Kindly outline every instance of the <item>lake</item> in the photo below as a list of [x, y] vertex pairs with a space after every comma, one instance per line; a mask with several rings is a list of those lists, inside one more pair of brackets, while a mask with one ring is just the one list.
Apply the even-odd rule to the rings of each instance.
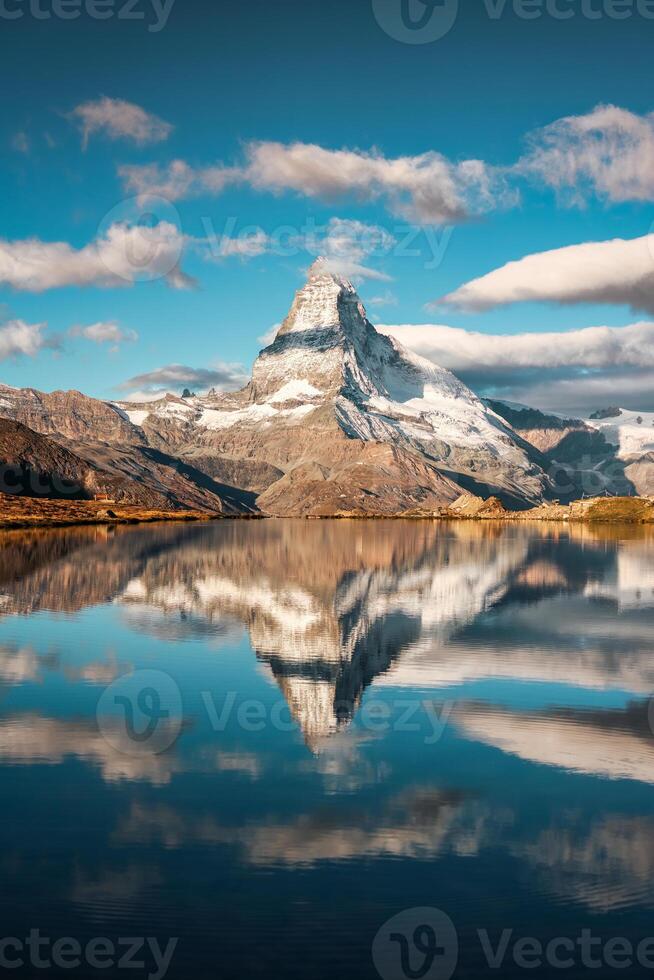
[[0, 963], [16, 976], [142, 976], [178, 978], [408, 978], [654, 975], [654, 710], [654, 536], [649, 528], [384, 521], [223, 521], [207, 524], [12, 532], [0, 535], [0, 805], [2, 888]]

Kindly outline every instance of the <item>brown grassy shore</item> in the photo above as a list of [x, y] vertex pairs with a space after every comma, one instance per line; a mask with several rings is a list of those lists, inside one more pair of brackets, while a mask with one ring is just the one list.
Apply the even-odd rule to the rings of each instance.
[[643, 524], [654, 523], [654, 497], [619, 497], [584, 499], [565, 505], [557, 503], [546, 503], [531, 509], [520, 511], [508, 511], [496, 497], [485, 499], [464, 493], [457, 501], [437, 512], [415, 510], [406, 512], [401, 516], [412, 519], [419, 519], [428, 517], [449, 520], [479, 520], [570, 522], [601, 524]]
[[[507, 510], [496, 497], [484, 498], [465, 493], [452, 504], [435, 509], [418, 508], [394, 514], [375, 514], [344, 510], [332, 514], [306, 515], [308, 519], [357, 519], [361, 520], [398, 519], [422, 520], [527, 521], [598, 524], [654, 524], [654, 497], [619, 497], [582, 500], [567, 505], [548, 503], [522, 511]], [[194, 510], [168, 510], [148, 509], [134, 505], [80, 500], [75, 501], [17, 496], [0, 493], [0, 529], [47, 528], [86, 525], [105, 525], [168, 522], [193, 522], [226, 519], [263, 519], [265, 514], [223, 515], [219, 513]]]
[[377, 514], [353, 510], [342, 510], [331, 514], [307, 515], [308, 519], [393, 520], [492, 521], [573, 523], [594, 524], [629, 524], [633, 525], [654, 523], [654, 497], [620, 497], [585, 499], [563, 505], [557, 502], [545, 503], [533, 508], [519, 511], [506, 509], [497, 497], [482, 498], [466, 492], [453, 503], [436, 508], [425, 508], [419, 507], [393, 514]]
[[220, 519], [222, 514], [191, 510], [166, 510], [146, 509], [138, 506], [80, 500], [75, 501], [37, 498], [0, 494], [0, 529], [42, 528], [97, 524], [131, 524], [161, 521], [202, 521]]

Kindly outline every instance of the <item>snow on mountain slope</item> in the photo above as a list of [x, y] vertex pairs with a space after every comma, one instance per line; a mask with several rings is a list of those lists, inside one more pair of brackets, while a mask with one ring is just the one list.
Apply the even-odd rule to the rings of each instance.
[[619, 416], [602, 419], [584, 419], [586, 425], [601, 432], [604, 436], [607, 442], [617, 447], [619, 457], [623, 459], [637, 455], [654, 452], [654, 413], [639, 412], [621, 409]]
[[175, 400], [170, 396], [147, 407], [124, 407], [129, 418], [142, 424], [145, 412], [161, 418], [192, 418], [195, 425], [206, 429], [223, 428], [250, 423], [261, 425], [298, 420], [328, 402], [335, 402], [339, 422], [349, 435], [365, 440], [406, 438], [419, 441], [439, 438], [462, 447], [491, 444], [498, 455], [506, 454], [514, 443], [504, 423], [452, 374], [405, 350], [399, 343], [377, 333], [365, 317], [365, 311], [350, 283], [322, 270], [317, 263], [306, 286], [298, 293], [289, 315], [272, 344], [261, 353], [254, 366], [252, 382], [244, 392], [217, 398], [213, 407], [210, 399]]
[[654, 494], [654, 413], [609, 409], [597, 413], [601, 418], [576, 419], [542, 412], [536, 409], [512, 406], [506, 402], [488, 399], [487, 404], [503, 418], [523, 438], [541, 452], [552, 463], [549, 468], [557, 487], [556, 497], [566, 500], [608, 493], [613, 496]]

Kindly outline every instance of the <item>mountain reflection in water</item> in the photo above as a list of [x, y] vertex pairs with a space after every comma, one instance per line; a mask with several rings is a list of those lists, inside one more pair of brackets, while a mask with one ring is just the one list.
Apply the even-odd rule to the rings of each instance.
[[[654, 538], [650, 529], [384, 521], [222, 521], [205, 525], [96, 528], [5, 533], [0, 539], [0, 772], [6, 875], [16, 898], [8, 917], [16, 930], [35, 918], [29, 890], [38, 879], [45, 924], [66, 912], [83, 932], [100, 919], [108, 930], [136, 916], [144, 930], [187, 937], [169, 976], [208, 975], [217, 914], [226, 976], [277, 968], [302, 977], [298, 956], [320, 977], [334, 961], [374, 977], [369, 944], [385, 918], [419, 904], [443, 907], [464, 931], [474, 921], [486, 928], [562, 929], [558, 916], [579, 921], [630, 910], [617, 935], [635, 934], [654, 899], [654, 739], [649, 698], [654, 687]], [[182, 732], [166, 752], [122, 753], [96, 722], [97, 700], [114, 680], [139, 669], [166, 672], [180, 688], [184, 706]], [[261, 727], [242, 725], [235, 710], [221, 714], [230, 697], [235, 708], [249, 700], [262, 706]], [[311, 947], [302, 928], [309, 908], [321, 940]], [[281, 947], [270, 948], [273, 933], [293, 947], [293, 967]], [[386, 724], [372, 724], [370, 706], [384, 705]], [[328, 889], [343, 888], [342, 907], [335, 908]], [[258, 931], [244, 954], [242, 944], [254, 923]], [[336, 937], [342, 958], [329, 952], [329, 937]], [[283, 877], [302, 867], [303, 878]]]

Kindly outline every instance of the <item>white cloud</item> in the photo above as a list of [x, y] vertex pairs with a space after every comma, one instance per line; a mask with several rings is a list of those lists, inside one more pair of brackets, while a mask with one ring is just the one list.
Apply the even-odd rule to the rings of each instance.
[[[153, 194], [173, 200], [204, 194], [217, 195], [232, 183], [247, 183], [254, 189], [276, 193], [293, 191], [307, 197], [332, 201], [349, 197], [366, 203], [381, 202], [393, 216], [418, 224], [453, 224], [498, 207], [511, 206], [519, 201], [518, 182], [526, 179], [564, 193], [570, 203], [582, 203], [591, 193], [612, 202], [654, 199], [654, 113], [639, 115], [614, 105], [601, 105], [586, 114], [561, 118], [527, 136], [528, 151], [511, 166], [500, 167], [479, 159], [453, 161], [434, 150], [411, 156], [387, 157], [378, 150], [331, 149], [315, 144], [253, 141], [245, 145], [244, 157], [236, 167], [220, 163], [197, 168], [180, 159], [166, 165], [124, 166], [118, 170], [128, 189], [142, 196]], [[111, 99], [86, 105], [113, 104]]]
[[357, 220], [333, 217], [328, 224], [324, 248], [327, 254], [335, 256], [342, 255], [355, 259], [361, 259], [377, 251], [385, 253], [396, 243], [394, 237], [383, 228], [377, 225], [367, 224]]
[[596, 303], [624, 304], [636, 309], [654, 313], [654, 235], [648, 235], [637, 239], [584, 243], [526, 256], [467, 283], [441, 300], [467, 310], [479, 311], [517, 302], [545, 301], [563, 304]]
[[329, 150], [314, 144], [296, 143], [288, 145], [275, 142], [255, 142], [248, 145], [246, 175], [248, 181], [254, 188], [278, 192], [290, 190], [312, 197], [334, 200], [349, 195], [364, 201], [381, 200], [394, 215], [420, 223], [439, 223], [465, 220], [472, 212], [494, 206], [498, 193], [498, 172], [481, 161], [473, 160], [455, 164], [434, 151], [415, 156], [388, 158], [375, 151]]
[[116, 321], [102, 321], [86, 326], [77, 325], [71, 328], [70, 332], [71, 336], [82, 337], [97, 344], [110, 343], [114, 345], [118, 345], [123, 342], [134, 342], [138, 339], [138, 335], [135, 330], [121, 328]]
[[594, 327], [564, 332], [493, 335], [440, 325], [383, 325], [376, 329], [395, 337], [408, 348], [453, 371], [480, 394], [508, 399], [557, 412], [584, 413], [611, 403], [641, 410], [654, 410], [654, 322], [641, 322], [623, 327]]
[[568, 367], [599, 368], [617, 365], [654, 367], [654, 322], [640, 322], [624, 327], [592, 327], [564, 332], [533, 333], [492, 335], [443, 325], [378, 326], [377, 330], [394, 335], [407, 346], [455, 371], [461, 371], [476, 367], [491, 371], [497, 368], [512, 367], [555, 368]]
[[384, 273], [368, 266], [366, 266], [355, 260], [349, 259], [345, 256], [321, 256], [321, 263], [326, 270], [340, 276], [353, 280], [359, 280], [370, 279], [380, 281], [390, 281], [391, 277]]
[[380, 257], [389, 253], [396, 244], [396, 239], [382, 227], [354, 220], [335, 217], [329, 221], [324, 232], [303, 242], [305, 249], [315, 256], [320, 255], [324, 265], [329, 271], [353, 279], [372, 279], [387, 282], [391, 277], [362, 263], [370, 257]]
[[77, 250], [65, 242], [43, 242], [39, 238], [12, 242], [0, 240], [0, 283], [21, 291], [40, 292], [48, 289], [69, 286], [91, 286], [112, 287], [130, 285], [137, 281], [164, 278], [175, 288], [186, 288], [193, 282], [179, 269], [179, 260], [187, 240], [173, 223], [161, 222], [154, 226], [139, 225], [131, 226], [121, 223], [112, 224], [103, 236]]
[[0, 326], [0, 362], [13, 357], [23, 356], [34, 357], [44, 347], [49, 345], [43, 335], [45, 324], [29, 324], [21, 320], [12, 320]]
[[522, 385], [517, 377], [513, 386], [504, 388], [505, 394], [499, 396], [515, 402], [532, 405], [557, 414], [563, 413], [572, 417], [587, 417], [596, 410], [616, 405], [631, 411], [654, 412], [654, 370], [632, 370], [612, 371], [608, 370], [594, 374], [558, 379], [548, 377], [546, 372], [540, 379]]
[[572, 201], [579, 204], [592, 193], [613, 202], [636, 200], [651, 201], [654, 197], [654, 113], [641, 116], [612, 105], [600, 105], [587, 114], [562, 118], [532, 134], [529, 139], [530, 151], [515, 167], [516, 173], [534, 177], [559, 191], [568, 191]]
[[179, 391], [186, 387], [203, 389], [214, 388], [221, 391], [235, 390], [246, 384], [249, 378], [242, 364], [220, 362], [208, 368], [195, 368], [180, 364], [167, 365], [149, 372], [137, 375], [119, 385], [119, 390], [129, 392], [128, 400], [148, 400], [155, 396], [165, 394], [170, 391]]
[[262, 229], [246, 229], [239, 235], [232, 237], [226, 234], [220, 236], [215, 233], [209, 220], [204, 221], [207, 236], [202, 243], [208, 246], [208, 257], [219, 260], [231, 257], [238, 257], [245, 260], [267, 254], [276, 254], [288, 257], [293, 254], [307, 253], [314, 259], [320, 257], [325, 267], [335, 273], [352, 278], [386, 280], [390, 278], [382, 272], [364, 265], [364, 260], [371, 256], [380, 257], [389, 253], [396, 243], [395, 238], [382, 227], [353, 220], [334, 217], [324, 226], [311, 225], [296, 232], [289, 232], [289, 227], [284, 227], [282, 236], [269, 235]]
[[86, 147], [90, 136], [96, 133], [102, 133], [111, 140], [128, 139], [139, 145], [143, 145], [161, 142], [167, 139], [173, 129], [172, 125], [145, 110], [139, 106], [124, 100], [102, 97], [97, 100], [83, 103], [74, 108], [70, 114], [71, 118], [78, 123], [82, 131], [84, 148]]
[[126, 190], [146, 199], [151, 196], [162, 197], [169, 201], [203, 195], [215, 196], [221, 194], [226, 187], [241, 180], [242, 174], [241, 170], [220, 165], [198, 168], [194, 168], [182, 160], [175, 160], [163, 167], [157, 164], [139, 165], [124, 165], [118, 168], [118, 173], [124, 184]]
[[464, 221], [471, 215], [516, 199], [505, 185], [502, 171], [476, 159], [455, 163], [433, 151], [414, 156], [387, 158], [377, 151], [331, 150], [312, 144], [296, 143], [288, 145], [275, 142], [250, 142], [245, 149], [245, 160], [241, 166], [230, 167], [220, 164], [198, 168], [178, 159], [164, 167], [154, 164], [142, 166], [123, 166], [118, 170], [127, 190], [142, 196], [155, 195], [174, 200], [203, 194], [218, 195], [231, 183], [245, 182], [255, 189], [274, 192], [294, 191], [308, 197], [334, 200], [350, 196], [364, 202], [381, 201], [394, 216], [419, 223], [434, 224]]

